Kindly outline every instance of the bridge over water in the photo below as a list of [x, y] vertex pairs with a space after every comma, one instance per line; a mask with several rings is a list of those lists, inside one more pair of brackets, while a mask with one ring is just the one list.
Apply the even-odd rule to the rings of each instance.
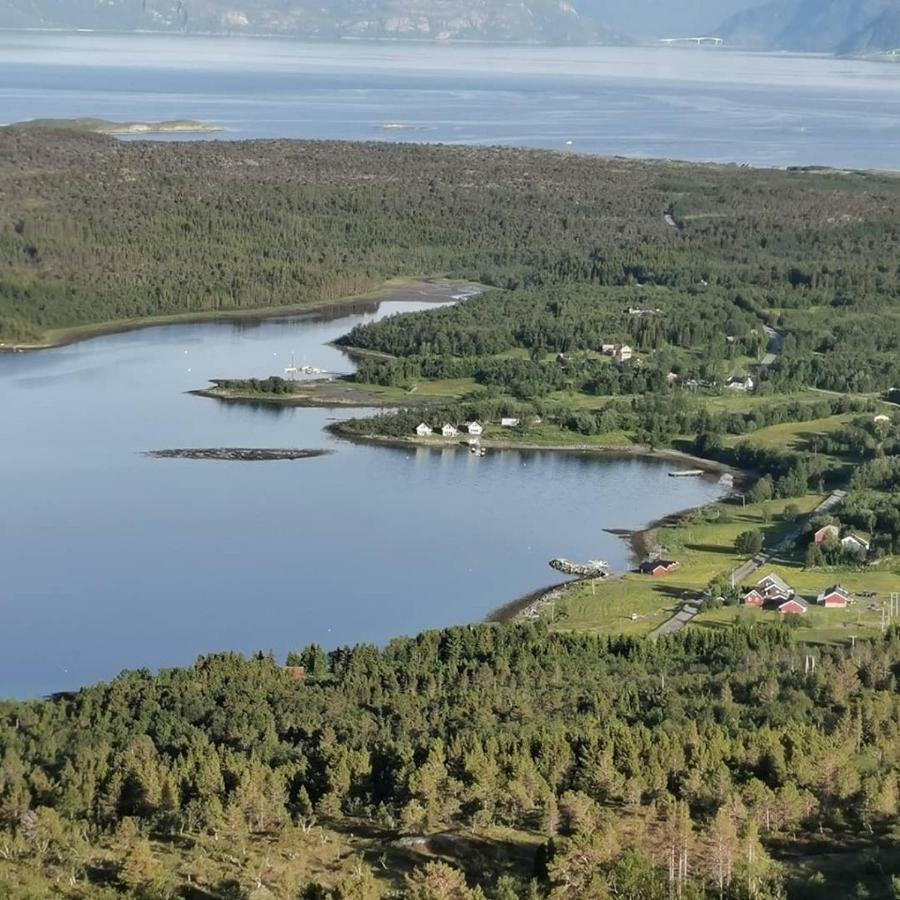
[[721, 46], [724, 42], [722, 38], [714, 36], [698, 36], [694, 37], [673, 37], [660, 39], [661, 43], [668, 45], [688, 44], [700, 46], [700, 45]]

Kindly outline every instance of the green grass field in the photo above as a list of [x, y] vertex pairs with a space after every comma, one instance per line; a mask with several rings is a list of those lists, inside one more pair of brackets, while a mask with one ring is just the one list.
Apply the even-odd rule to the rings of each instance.
[[[656, 537], [662, 555], [680, 561], [681, 569], [662, 578], [629, 573], [618, 579], [575, 583], [553, 611], [556, 629], [616, 634], [648, 634], [670, 617], [683, 600], [698, 598], [713, 579], [726, 578], [746, 560], [733, 549], [736, 537], [744, 530], [759, 528], [765, 533], [767, 546], [774, 546], [792, 526], [781, 517], [788, 503], [794, 503], [805, 516], [824, 499], [816, 494], [793, 500], [777, 500], [743, 507], [720, 503], [690, 514], [677, 525], [659, 528]], [[881, 631], [881, 608], [869, 608], [885, 599], [891, 591], [900, 591], [900, 563], [893, 561], [859, 570], [839, 569], [805, 570], [801, 564], [805, 545], [803, 537], [798, 546], [778, 555], [747, 581], [752, 584], [771, 571], [781, 575], [811, 606], [798, 627], [798, 638], [811, 643], [847, 643], [854, 634], [860, 638], [873, 637]], [[689, 628], [719, 628], [741, 621], [752, 622], [778, 619], [778, 612], [726, 606], [698, 614]], [[858, 599], [846, 610], [816, 608], [815, 599], [822, 590], [838, 582], [853, 593], [869, 591], [877, 593], [877, 599]]]
[[842, 427], [852, 421], [859, 414], [844, 414], [802, 422], [792, 422], [769, 426], [758, 430], [747, 436], [729, 436], [728, 443], [734, 444], [748, 439], [755, 445], [770, 448], [805, 450], [809, 449], [809, 442], [813, 437], [825, 435]]

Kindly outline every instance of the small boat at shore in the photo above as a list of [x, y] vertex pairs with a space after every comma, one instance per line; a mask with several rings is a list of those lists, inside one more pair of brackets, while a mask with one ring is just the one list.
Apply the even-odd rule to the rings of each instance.
[[297, 374], [312, 375], [325, 374], [325, 370], [305, 364], [299, 366], [295, 364], [292, 357], [291, 365], [284, 367], [283, 373], [287, 375], [299, 375]]

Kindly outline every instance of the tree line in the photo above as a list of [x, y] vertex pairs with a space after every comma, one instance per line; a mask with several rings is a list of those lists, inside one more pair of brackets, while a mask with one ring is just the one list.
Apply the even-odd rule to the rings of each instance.
[[[384, 649], [363, 645], [326, 651], [312, 644], [287, 660], [306, 671], [300, 680], [267, 656], [208, 655], [186, 669], [126, 672], [113, 681], [41, 702], [0, 703], [0, 882], [49, 886], [60, 896], [201, 896], [211, 897], [454, 898], [756, 898], [805, 897], [774, 856], [802, 854], [807, 841], [865, 840], [875, 854], [898, 826], [900, 632], [850, 651], [823, 647], [812, 670], [784, 625], [691, 632], [655, 643], [628, 638], [552, 633], [539, 624], [455, 628], [392, 641]], [[355, 858], [335, 862], [333, 870], [314, 877], [308, 862], [335, 836], [373, 828], [385, 859], [397, 861], [404, 834], [423, 841], [465, 828], [532, 835], [530, 855], [510, 868], [484, 870], [459, 853], [454, 861], [406, 870]], [[860, 870], [865, 896], [890, 897], [891, 877]]]
[[[877, 174], [852, 177], [562, 156], [539, 151], [294, 141], [130, 143], [73, 131], [5, 128], [0, 131], [0, 340], [38, 337], [43, 329], [126, 318], [311, 303], [365, 291], [388, 276], [446, 272], [558, 305], [557, 314], [537, 325], [528, 339], [528, 316], [515, 317], [524, 332], [518, 338], [565, 350], [584, 344], [599, 325], [646, 350], [659, 346], [713, 346], [714, 329], [744, 341], [749, 321], [772, 309], [782, 310], [787, 323], [804, 313], [821, 339], [830, 324], [817, 311], [826, 308], [841, 322], [858, 313], [881, 317], [897, 297], [897, 182]], [[622, 294], [616, 321], [600, 321], [579, 311], [588, 288], [602, 298]], [[625, 307], [645, 305], [667, 310], [666, 316], [622, 320]], [[478, 354], [494, 343], [495, 317], [479, 338]], [[662, 215], [672, 209], [679, 227], [672, 229]]]

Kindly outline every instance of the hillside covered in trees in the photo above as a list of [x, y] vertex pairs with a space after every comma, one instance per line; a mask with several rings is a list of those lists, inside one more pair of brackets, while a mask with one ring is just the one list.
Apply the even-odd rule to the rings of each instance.
[[[372, 287], [388, 276], [444, 273], [474, 279], [512, 291], [523, 309], [551, 300], [569, 311], [595, 299], [625, 306], [655, 304], [657, 293], [672, 294], [688, 318], [672, 327], [645, 320], [647, 342], [680, 344], [712, 331], [703, 314], [713, 313], [717, 327], [738, 327], [743, 341], [758, 311], [778, 309], [803, 320], [795, 338], [806, 352], [818, 349], [840, 314], [839, 341], [822, 365], [860, 363], [859, 347], [879, 335], [882, 346], [895, 337], [900, 225], [897, 215], [900, 182], [892, 176], [766, 171], [601, 159], [533, 151], [288, 141], [123, 144], [102, 136], [8, 128], [0, 132], [0, 342], [37, 341], [50, 329], [129, 318], [304, 304], [340, 297]], [[885, 347], [873, 345], [881, 367]]]
[[458, 628], [391, 642], [383, 651], [364, 645], [328, 653], [312, 645], [287, 661], [306, 670], [284, 669], [268, 657], [209, 656], [182, 670], [125, 673], [113, 682], [42, 702], [0, 703], [0, 882], [5, 897], [261, 898], [459, 900], [576, 900], [692, 898], [891, 898], [899, 887], [900, 632], [850, 650], [800, 648], [787, 625], [700, 632], [660, 641], [566, 635], [527, 625]]

